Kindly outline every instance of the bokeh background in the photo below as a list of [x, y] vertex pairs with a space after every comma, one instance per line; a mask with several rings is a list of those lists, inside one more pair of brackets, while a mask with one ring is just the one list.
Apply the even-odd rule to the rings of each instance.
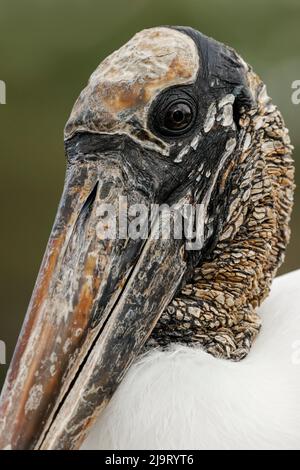
[[[300, 136], [299, 129], [300, 107], [291, 103], [291, 83], [300, 78], [300, 23], [300, 0], [139, 0], [0, 0], [0, 79], [5, 81], [7, 86], [7, 105], [0, 105], [0, 144], [1, 258], [0, 287], [1, 298], [0, 317], [0, 340], [5, 340], [7, 347], [7, 364], [9, 363], [29, 300], [55, 214], [63, 184], [65, 164], [62, 131], [72, 105], [91, 73], [105, 56], [124, 43], [136, 32], [146, 27], [167, 24], [189, 25], [234, 47], [248, 61], [267, 83], [269, 93], [282, 112], [290, 131], [295, 150], [296, 166], [300, 166]], [[300, 195], [297, 191], [292, 226], [292, 239], [282, 272], [300, 268]], [[8, 366], [0, 364], [0, 389]]]

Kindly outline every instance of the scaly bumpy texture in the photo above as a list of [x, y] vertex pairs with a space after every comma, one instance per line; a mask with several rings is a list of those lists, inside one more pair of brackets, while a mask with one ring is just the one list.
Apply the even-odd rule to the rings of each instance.
[[[197, 343], [214, 356], [237, 360], [245, 357], [260, 329], [261, 321], [259, 316], [256, 312], [257, 308], [268, 294], [272, 280], [283, 260], [290, 233], [289, 224], [293, 201], [294, 179], [294, 170], [289, 136], [280, 113], [267, 94], [265, 86], [249, 66], [248, 73], [248, 82], [256, 107], [244, 113], [239, 122], [241, 128], [239, 146], [241, 150], [240, 160], [236, 165], [232, 176], [231, 191], [228, 202], [228, 215], [217, 244], [210, 257], [197, 267], [190, 281], [174, 299], [162, 315], [147, 344], [147, 348], [157, 345], [164, 346], [172, 342]], [[233, 170], [230, 161], [224, 177]]]

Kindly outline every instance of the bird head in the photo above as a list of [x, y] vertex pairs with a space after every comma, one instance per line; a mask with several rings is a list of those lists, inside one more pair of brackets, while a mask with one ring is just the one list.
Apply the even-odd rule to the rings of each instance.
[[[175, 337], [192, 339], [214, 355], [240, 360], [248, 351], [260, 325], [256, 308], [267, 293], [272, 279], [281, 261], [289, 236], [288, 223], [292, 204], [293, 170], [288, 134], [278, 111], [267, 95], [265, 85], [234, 50], [190, 28], [158, 27], [142, 31], [100, 64], [77, 100], [65, 128], [65, 143], [67, 166], [64, 189], [56, 218], [2, 395], [0, 411], [1, 448], [67, 449], [78, 448], [91, 424], [110, 399], [131, 363], [151, 339], [166, 344]], [[162, 236], [166, 211], [158, 212], [149, 220], [152, 207], [165, 206], [171, 228], [169, 236]], [[188, 223], [190, 230], [178, 229], [180, 217]], [[185, 320], [183, 311], [193, 319], [193, 323]]]

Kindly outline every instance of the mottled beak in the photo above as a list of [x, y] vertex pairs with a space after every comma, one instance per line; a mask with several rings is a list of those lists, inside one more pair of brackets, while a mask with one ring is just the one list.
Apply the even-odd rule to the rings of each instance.
[[[131, 238], [120, 226], [124, 217], [119, 212], [125, 204], [148, 207], [153, 203], [163, 203], [177, 186], [182, 173], [189, 172], [185, 165], [174, 175], [175, 163], [168, 157], [171, 145], [154, 135], [147, 127], [148, 112], [157, 95], [170, 86], [192, 84], [197, 74], [199, 60], [196, 45], [187, 35], [169, 28], [153, 28], [140, 33], [99, 65], [75, 104], [65, 130], [66, 148], [68, 163], [64, 190], [56, 218], [19, 340], [2, 394], [0, 406], [0, 447], [15, 449], [69, 449], [78, 448], [91, 422], [111, 397], [133, 359], [137, 356], [163, 310], [173, 296], [180, 283], [186, 268], [182, 241], [147, 236], [158, 231], [159, 221], [147, 226], [141, 236]], [[129, 213], [124, 221], [131, 221]]]
[[[202, 242], [214, 232], [215, 219], [208, 216], [210, 199], [219, 174], [235, 147], [235, 126], [224, 122], [224, 116], [215, 120], [216, 106], [211, 108], [212, 97], [202, 83], [195, 85], [201, 67], [196, 43], [189, 35], [172, 28], [154, 28], [138, 33], [125, 45], [102, 62], [93, 74], [76, 102], [65, 129], [66, 152], [68, 161], [64, 190], [56, 218], [22, 330], [2, 393], [0, 404], [0, 448], [15, 449], [78, 449], [90, 425], [109, 401], [131, 363], [140, 352], [163, 311], [174, 296], [193, 263], [198, 263], [202, 245], [190, 259], [186, 254], [184, 236], [172, 237], [172, 227], [176, 226], [178, 213], [185, 204], [195, 205], [198, 199], [204, 206], [199, 224]], [[142, 219], [140, 234], [133, 237], [126, 228], [134, 216], [124, 206], [151, 209], [151, 205], [165, 203], [173, 209], [169, 212], [171, 236], [160, 237], [162, 220], [159, 214]], [[203, 228], [209, 219], [211, 227]]]
[[[138, 189], [137, 182], [129, 181], [124, 173], [126, 152], [120, 143], [119, 148], [111, 149], [95, 155], [77, 153], [73, 153], [69, 160], [64, 190], [56, 218], [20, 337], [2, 395], [0, 412], [1, 420], [0, 448], [25, 449], [71, 449], [79, 446], [93, 417], [104, 407], [117, 387], [130, 364], [139, 352], [153, 328], [162, 311], [171, 299], [182, 278], [185, 268], [180, 241], [143, 238], [132, 239], [126, 234], [121, 238], [113, 233], [117, 221], [118, 229], [121, 222], [120, 209], [123, 201], [148, 207], [155, 198], [154, 188]], [[157, 230], [154, 222], [152, 230]]]

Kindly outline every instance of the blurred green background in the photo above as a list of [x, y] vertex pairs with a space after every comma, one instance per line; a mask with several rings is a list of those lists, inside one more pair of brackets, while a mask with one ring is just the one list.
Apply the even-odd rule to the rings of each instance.
[[[74, 101], [91, 73], [105, 56], [128, 40], [134, 33], [146, 27], [165, 24], [189, 25], [234, 47], [251, 64], [267, 84], [269, 93], [282, 112], [290, 131], [295, 150], [294, 156], [298, 167], [300, 155], [300, 135], [299, 130], [300, 107], [291, 103], [291, 83], [300, 78], [300, 37], [299, 33], [300, 7], [299, 0], [175, 0], [26, 0], [0, 0], [0, 80], [5, 80], [7, 87], [7, 105], [0, 105], [1, 201], [1, 271], [0, 275], [1, 299], [0, 338], [7, 344], [7, 363], [9, 363], [29, 300], [55, 214], [63, 184], [65, 164], [62, 131]], [[300, 267], [300, 196], [297, 192], [292, 227], [292, 239], [282, 273]], [[0, 365], [0, 389], [8, 366]]]

